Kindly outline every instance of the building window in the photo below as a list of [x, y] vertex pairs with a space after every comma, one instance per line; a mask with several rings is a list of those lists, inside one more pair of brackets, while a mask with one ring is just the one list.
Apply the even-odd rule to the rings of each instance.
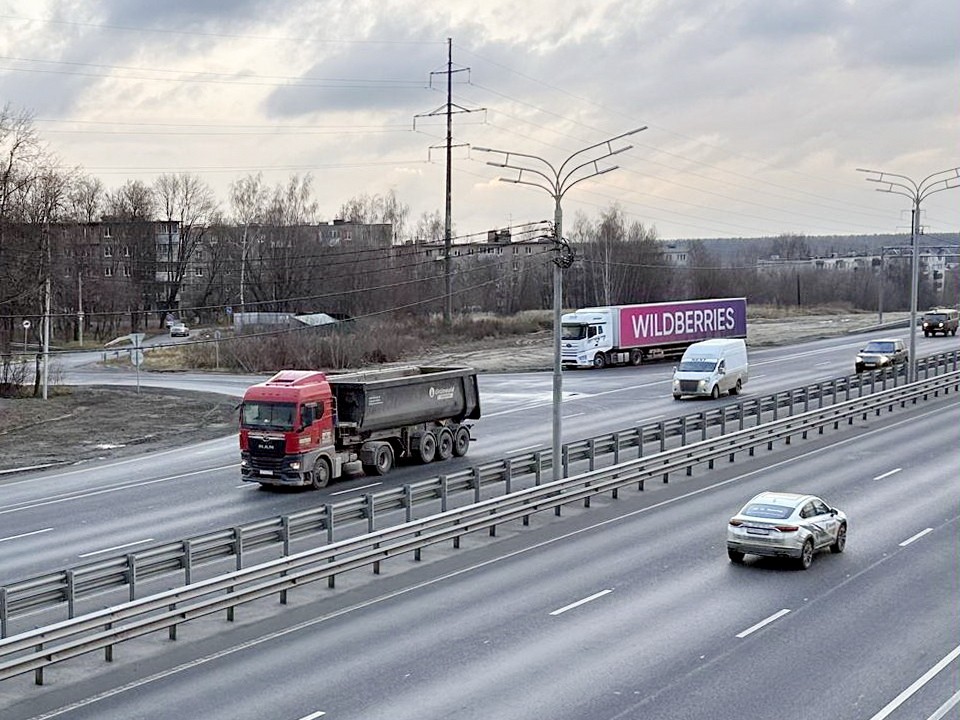
[[130, 267], [127, 265], [123, 265], [122, 268], [122, 272], [124, 277], [126, 278], [130, 278], [132, 274], [131, 271]]
[[108, 267], [104, 268], [104, 276], [109, 278], [114, 276], [113, 275], [113, 268], [111, 267]]
[[130, 256], [130, 251], [129, 246], [123, 246], [122, 251], [123, 257], [129, 258]]
[[194, 268], [194, 276], [197, 277], [203, 277], [203, 268], [199, 266], [198, 266]]
[[113, 255], [113, 250], [111, 245], [104, 245], [104, 257], [107, 258], [111, 258]]
[[111, 228], [109, 227], [104, 227], [103, 230], [103, 237], [108, 239], [112, 237]]

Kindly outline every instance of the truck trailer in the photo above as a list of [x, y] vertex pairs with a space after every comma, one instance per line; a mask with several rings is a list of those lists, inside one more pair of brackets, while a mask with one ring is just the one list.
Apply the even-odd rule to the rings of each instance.
[[319, 371], [285, 370], [246, 390], [240, 408], [241, 479], [263, 485], [323, 487], [343, 474], [348, 463], [360, 463], [365, 474], [377, 476], [387, 474], [401, 457], [424, 463], [465, 455], [471, 442], [470, 425], [464, 421], [481, 417], [476, 370], [456, 367], [403, 367], [345, 374], [327, 374]]
[[673, 302], [584, 308], [562, 315], [561, 362], [564, 367], [597, 368], [620, 364], [638, 365], [645, 361], [680, 354], [692, 343], [714, 338], [746, 338], [746, 298], [725, 298]]

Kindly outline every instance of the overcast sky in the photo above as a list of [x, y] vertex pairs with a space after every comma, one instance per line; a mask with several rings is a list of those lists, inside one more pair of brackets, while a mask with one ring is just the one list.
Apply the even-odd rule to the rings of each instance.
[[[66, 166], [78, 166], [113, 189], [134, 178], [152, 182], [160, 173], [195, 173], [209, 183], [228, 210], [228, 187], [245, 174], [262, 172], [269, 185], [311, 172], [322, 219], [331, 220], [346, 199], [394, 191], [415, 219], [424, 211], [444, 211], [444, 117], [429, 117], [446, 103], [446, 70], [448, 37], [453, 43], [453, 102], [467, 113], [454, 115], [452, 219], [458, 235], [553, 217], [553, 201], [547, 192], [496, 180], [510, 174], [485, 164], [501, 157], [476, 151], [479, 146], [527, 153], [558, 165], [572, 153], [641, 126], [647, 129], [611, 147], [634, 146], [598, 166], [620, 168], [571, 188], [562, 201], [566, 228], [579, 212], [594, 218], [614, 204], [664, 238], [745, 237], [799, 233], [810, 235], [909, 232], [911, 201], [877, 191], [855, 168], [876, 169], [920, 179], [960, 166], [960, 3], [955, 0], [9, 0], [0, 0], [0, 100], [33, 112], [41, 137]], [[959, 188], [933, 195], [922, 204], [924, 232], [956, 242], [960, 223]]]

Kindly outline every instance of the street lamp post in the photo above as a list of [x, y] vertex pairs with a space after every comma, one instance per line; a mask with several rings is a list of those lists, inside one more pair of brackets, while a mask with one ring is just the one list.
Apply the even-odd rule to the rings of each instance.
[[[562, 199], [568, 190], [580, 182], [617, 169], [617, 165], [600, 169], [599, 161], [631, 149], [632, 145], [613, 148], [614, 142], [647, 129], [645, 126], [621, 134], [577, 151], [568, 156], [558, 168], [540, 156], [488, 148], [474, 147], [476, 151], [504, 155], [503, 162], [487, 162], [491, 166], [517, 171], [516, 178], [499, 178], [503, 181], [537, 187], [549, 193], [554, 200], [554, 231], [559, 251], [562, 246]], [[554, 260], [553, 281], [553, 387], [552, 410], [552, 476], [554, 480], [562, 479], [562, 461], [561, 457], [562, 429], [561, 411], [562, 393], [561, 332], [562, 284], [563, 258], [559, 256]], [[585, 154], [603, 147], [604, 152], [588, 160], [582, 159]]]
[[911, 301], [910, 320], [910, 338], [908, 372], [908, 378], [910, 382], [916, 381], [916, 333], [919, 284], [919, 261], [920, 207], [923, 200], [935, 193], [960, 187], [960, 166], [929, 175], [918, 183], [907, 176], [879, 171], [857, 168], [858, 172], [868, 173], [874, 176], [866, 178], [868, 182], [880, 183], [883, 187], [878, 187], [877, 191], [901, 195], [911, 200], [912, 206], [911, 239], [912, 253]]

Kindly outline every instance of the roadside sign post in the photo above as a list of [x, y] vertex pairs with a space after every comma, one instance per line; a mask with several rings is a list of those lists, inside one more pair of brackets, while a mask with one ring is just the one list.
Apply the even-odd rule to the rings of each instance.
[[219, 370], [219, 343], [221, 336], [221, 332], [219, 329], [214, 331], [215, 347], [215, 369]]
[[143, 352], [141, 344], [145, 336], [145, 333], [132, 333], [128, 336], [132, 339], [134, 347], [131, 351], [131, 360], [136, 368], [136, 380], [137, 394], [140, 395], [140, 366], [143, 361]]
[[25, 319], [22, 323], [22, 325], [24, 332], [23, 353], [26, 354], [27, 350], [27, 345], [28, 331], [31, 326], [31, 322], [29, 319]]

